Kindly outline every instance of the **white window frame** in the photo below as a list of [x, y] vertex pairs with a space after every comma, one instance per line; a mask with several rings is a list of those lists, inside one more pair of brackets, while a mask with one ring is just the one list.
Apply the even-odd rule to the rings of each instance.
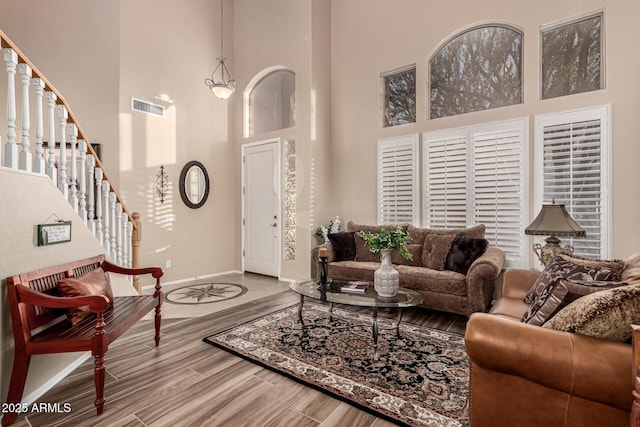
[[[543, 170], [544, 147], [543, 143], [544, 133], [544, 127], [549, 126], [595, 120], [600, 120], [600, 139], [601, 167], [600, 176], [601, 198], [600, 203], [601, 209], [600, 225], [601, 229], [600, 258], [611, 258], [612, 244], [611, 197], [612, 189], [611, 185], [612, 181], [611, 153], [612, 139], [611, 104], [589, 108], [535, 116], [534, 133], [534, 170], [539, 171]], [[534, 207], [539, 211], [544, 201], [544, 178], [543, 173], [537, 173], [534, 179]], [[544, 244], [544, 236], [534, 239], [539, 243]], [[562, 244], [571, 244], [570, 239], [564, 238]]]
[[[412, 134], [410, 135], [381, 139], [377, 140], [377, 220], [378, 224], [393, 224], [410, 222], [414, 225], [419, 225], [419, 210], [420, 206], [419, 199], [420, 194], [419, 183], [420, 170], [419, 153], [419, 134]], [[399, 220], [397, 215], [388, 216], [385, 206], [390, 197], [395, 200], [396, 194], [394, 188], [394, 194], [387, 197], [388, 191], [385, 187], [385, 180], [387, 176], [383, 171], [383, 166], [382, 162], [384, 153], [398, 150], [399, 148], [404, 155], [410, 155], [409, 165], [405, 164], [399, 167], [410, 168], [410, 171], [405, 171], [405, 175], [410, 174], [410, 178], [406, 181], [411, 187], [409, 190], [411, 200], [410, 202], [411, 218], [401, 216]], [[386, 170], [395, 175], [398, 171], [393, 169], [395, 165]], [[395, 160], [392, 156], [385, 158]], [[404, 197], [408, 197], [405, 191]]]
[[[517, 250], [519, 254], [517, 258], [508, 258], [505, 263], [505, 267], [529, 268], [529, 250], [528, 241], [524, 235], [524, 230], [529, 220], [528, 198], [529, 190], [529, 170], [528, 166], [529, 138], [529, 117], [524, 117], [516, 119], [433, 132], [424, 132], [423, 137], [423, 168], [424, 172], [423, 179], [423, 224], [427, 227], [433, 227], [437, 225], [429, 222], [429, 174], [427, 169], [429, 162], [429, 143], [435, 141], [465, 139], [467, 148], [466, 157], [466, 226], [474, 225], [476, 212], [475, 201], [475, 156], [474, 149], [476, 139], [480, 136], [494, 133], [515, 132], [520, 136], [519, 157], [520, 162], [519, 185], [520, 204], [521, 208], [519, 222], [521, 226], [521, 234], [518, 238], [520, 244]], [[491, 240], [491, 236], [487, 236], [492, 244], [497, 244]], [[462, 224], [450, 224], [457, 227]], [[441, 223], [436, 226], [443, 226]]]

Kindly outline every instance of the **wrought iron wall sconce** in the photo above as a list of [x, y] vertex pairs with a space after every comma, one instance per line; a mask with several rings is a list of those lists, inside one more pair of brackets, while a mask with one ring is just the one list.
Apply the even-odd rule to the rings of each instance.
[[160, 199], [160, 203], [164, 203], [165, 198], [168, 194], [169, 190], [169, 183], [168, 176], [165, 171], [164, 165], [160, 165], [160, 170], [156, 176], [156, 192]]

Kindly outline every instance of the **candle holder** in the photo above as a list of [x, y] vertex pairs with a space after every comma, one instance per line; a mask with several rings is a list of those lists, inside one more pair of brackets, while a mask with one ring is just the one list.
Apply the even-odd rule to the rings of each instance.
[[321, 256], [319, 257], [320, 261], [320, 277], [318, 289], [321, 292], [326, 292], [327, 288], [327, 263], [328, 257], [326, 256]]

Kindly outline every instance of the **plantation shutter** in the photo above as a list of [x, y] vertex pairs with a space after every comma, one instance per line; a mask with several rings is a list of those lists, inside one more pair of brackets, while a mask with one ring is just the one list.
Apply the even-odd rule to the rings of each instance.
[[418, 185], [419, 172], [418, 167], [418, 134], [401, 137], [378, 140], [378, 224], [418, 223], [418, 196], [419, 192]]
[[586, 238], [561, 238], [564, 244], [573, 244], [575, 254], [586, 257], [603, 258], [609, 256], [608, 251], [606, 219], [608, 205], [606, 198], [606, 159], [608, 134], [607, 125], [608, 107], [593, 109], [553, 116], [544, 116], [539, 119], [542, 136], [543, 203], [552, 203], [565, 204], [567, 211], [586, 232]]
[[526, 253], [524, 230], [524, 216], [525, 172], [523, 151], [526, 139], [526, 119], [507, 122], [473, 129], [474, 160], [473, 198], [474, 203], [473, 223], [486, 225], [485, 237], [491, 244], [505, 251], [508, 267], [525, 267], [524, 257]]
[[424, 212], [425, 226], [433, 228], [451, 228], [466, 227], [467, 221], [468, 174], [467, 168], [468, 160], [468, 129], [449, 132], [425, 134], [424, 146], [425, 178], [425, 201]]

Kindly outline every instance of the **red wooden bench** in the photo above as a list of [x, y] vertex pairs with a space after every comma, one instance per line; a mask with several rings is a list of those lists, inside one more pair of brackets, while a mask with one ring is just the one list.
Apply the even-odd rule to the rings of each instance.
[[[94, 257], [7, 278], [8, 298], [15, 345], [15, 354], [6, 407], [10, 408], [21, 402], [30, 361], [32, 355], [86, 351], [90, 350], [94, 358], [94, 374], [97, 414], [102, 414], [104, 405], [105, 361], [104, 356], [110, 344], [155, 307], [155, 344], [159, 346], [162, 296], [160, 281], [163, 271], [159, 268], [128, 269], [106, 262], [103, 254]], [[154, 295], [143, 295], [114, 297], [113, 305], [108, 307], [108, 298], [100, 295], [76, 297], [57, 297], [56, 282], [63, 278], [80, 276], [101, 266], [107, 272], [129, 275], [151, 274], [156, 280]], [[74, 326], [64, 318], [67, 307], [90, 306], [91, 314]], [[18, 412], [8, 412], [3, 415], [2, 426], [8, 426], [16, 420]]]

